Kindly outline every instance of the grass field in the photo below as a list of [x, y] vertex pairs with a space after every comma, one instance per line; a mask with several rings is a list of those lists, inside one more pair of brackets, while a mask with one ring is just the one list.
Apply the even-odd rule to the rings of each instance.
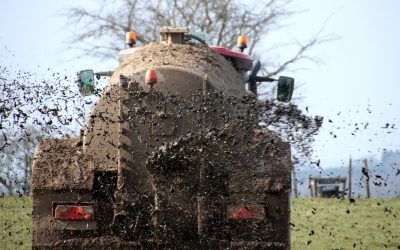
[[[400, 249], [400, 198], [396, 199], [358, 199], [352, 204], [348, 200], [326, 199], [292, 199], [292, 232], [291, 237], [292, 245], [292, 249]], [[29, 197], [17, 198], [13, 197], [0, 198], [0, 249], [29, 249], [31, 245], [31, 210], [32, 202]]]
[[0, 199], [0, 249], [31, 249], [31, 223], [32, 201], [30, 197], [5, 197]]
[[292, 199], [292, 211], [291, 215], [292, 227], [291, 239], [292, 243], [292, 249], [400, 249], [400, 198], [395, 199], [356, 199], [354, 203], [350, 203], [349, 200], [325, 199]]

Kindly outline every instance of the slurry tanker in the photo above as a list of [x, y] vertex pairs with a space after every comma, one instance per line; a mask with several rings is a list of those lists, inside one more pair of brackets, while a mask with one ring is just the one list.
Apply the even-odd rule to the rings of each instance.
[[[190, 249], [290, 249], [289, 218], [289, 199], [291, 164], [290, 146], [272, 132], [260, 127], [259, 103], [257, 99], [257, 82], [277, 82], [277, 100], [286, 102], [290, 101], [293, 91], [294, 79], [282, 76], [277, 79], [259, 76], [260, 63], [243, 53], [247, 43], [246, 36], [239, 36], [237, 50], [208, 45], [206, 34], [192, 33], [181, 27], [163, 27], [160, 31], [160, 41], [135, 47], [135, 32], [126, 33], [128, 48], [120, 52], [120, 66], [113, 72], [97, 72], [85, 70], [78, 73], [78, 87], [84, 96], [98, 93], [99, 97], [82, 129], [79, 137], [46, 140], [36, 147], [32, 173], [33, 207], [33, 249], [152, 249], [157, 248]], [[100, 93], [96, 87], [96, 78], [100, 76], [111, 76], [108, 84]]]

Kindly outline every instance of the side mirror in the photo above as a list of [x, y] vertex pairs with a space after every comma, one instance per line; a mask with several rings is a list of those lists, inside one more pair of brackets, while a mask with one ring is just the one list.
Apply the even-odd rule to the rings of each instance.
[[82, 95], [87, 96], [93, 94], [95, 90], [95, 75], [93, 70], [83, 70], [78, 73], [78, 79], [79, 89]]
[[278, 80], [277, 99], [278, 101], [285, 102], [289, 102], [292, 98], [292, 96], [294, 88], [294, 78], [287, 77], [283, 76], [280, 76]]

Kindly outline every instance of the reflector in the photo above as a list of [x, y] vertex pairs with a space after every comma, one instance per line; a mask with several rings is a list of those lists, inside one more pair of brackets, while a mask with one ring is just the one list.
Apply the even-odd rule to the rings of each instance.
[[60, 220], [94, 220], [94, 210], [92, 206], [84, 205], [86, 206], [74, 205], [57, 205], [55, 209], [54, 218]]
[[148, 69], [146, 72], [145, 76], [144, 81], [146, 84], [152, 85], [156, 83], [157, 83], [157, 75], [155, 70], [153, 69]]
[[231, 207], [228, 210], [228, 217], [235, 220], [242, 219], [257, 219], [261, 220], [265, 218], [265, 211], [262, 205], [256, 205], [249, 207], [242, 204], [242, 205]]

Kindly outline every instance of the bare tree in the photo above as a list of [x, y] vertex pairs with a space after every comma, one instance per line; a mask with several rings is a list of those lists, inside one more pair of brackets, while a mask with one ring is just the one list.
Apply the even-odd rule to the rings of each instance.
[[[80, 56], [86, 55], [106, 59], [115, 58], [118, 51], [124, 47], [123, 38], [126, 31], [136, 30], [138, 43], [146, 43], [156, 40], [160, 26], [187, 26], [192, 32], [205, 32], [210, 34], [212, 44], [229, 48], [234, 46], [238, 35], [243, 34], [249, 36], [249, 54], [253, 53], [255, 47], [259, 45], [261, 39], [271, 34], [269, 32], [282, 28], [284, 21], [299, 12], [291, 9], [292, 0], [266, 0], [256, 1], [249, 4], [243, 1], [225, 0], [150, 0], [146, 1], [130, 0], [114, 0], [111, 5], [109, 1], [98, 0], [98, 7], [93, 9], [87, 9], [79, 7], [75, 7], [61, 11], [68, 19], [67, 27], [72, 30], [72, 38], [68, 42], [74, 49], [78, 49]], [[287, 69], [290, 65], [302, 60], [317, 61], [307, 53], [318, 44], [331, 40], [333, 36], [321, 36], [322, 29], [305, 42], [294, 41], [290, 44], [298, 48], [291, 57], [280, 60], [268, 61], [269, 66], [263, 68], [264, 75], [271, 77]], [[260, 59], [264, 57], [257, 55]]]

